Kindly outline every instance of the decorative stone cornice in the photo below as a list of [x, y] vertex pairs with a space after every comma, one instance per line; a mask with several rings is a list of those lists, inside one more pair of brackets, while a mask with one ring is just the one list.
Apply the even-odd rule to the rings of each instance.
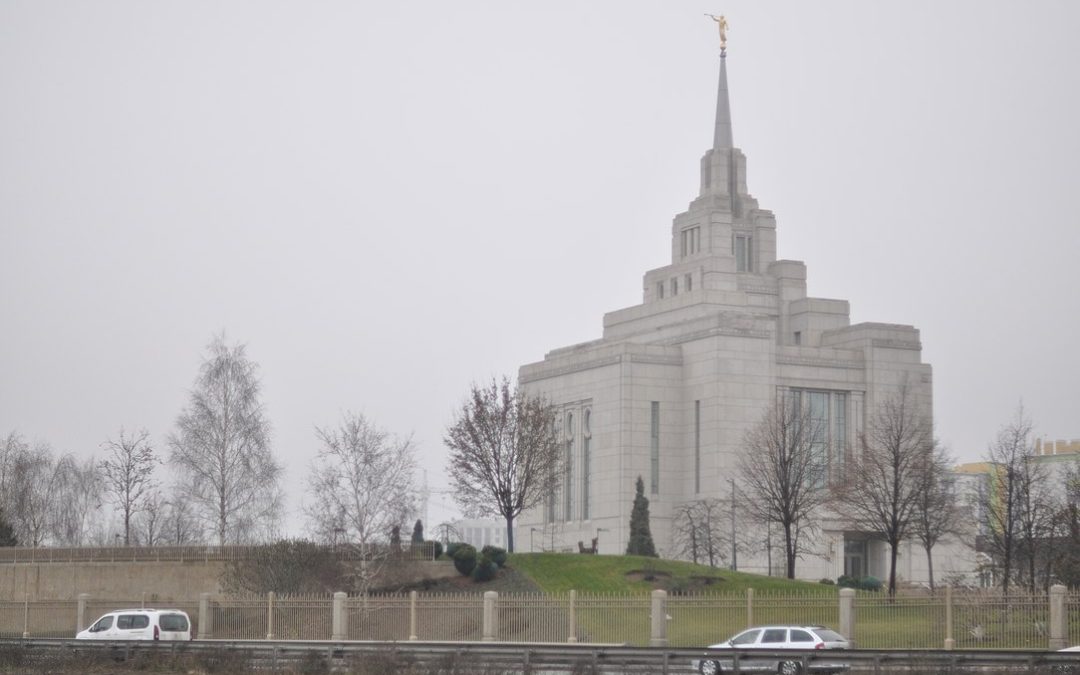
[[622, 355], [614, 355], [560, 366], [538, 369], [532, 373], [519, 375], [519, 383], [527, 383], [587, 370], [619, 364], [622, 360]]
[[874, 348], [883, 348], [909, 350], [921, 351], [921, 342], [917, 340], [902, 340], [882, 338], [873, 338], [870, 345]]
[[780, 365], [838, 368], [857, 369], [865, 369], [865, 364], [860, 360], [853, 360], [831, 359], [820, 357], [790, 356], [778, 355], [775, 363]]

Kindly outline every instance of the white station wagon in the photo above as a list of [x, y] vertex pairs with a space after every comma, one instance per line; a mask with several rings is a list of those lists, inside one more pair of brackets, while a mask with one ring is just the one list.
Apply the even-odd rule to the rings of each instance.
[[171, 641], [192, 639], [190, 619], [184, 611], [173, 609], [143, 609], [115, 610], [102, 616], [88, 628], [78, 633], [75, 639], [120, 640], [152, 640]]
[[[782, 675], [802, 675], [802, 658], [756, 657], [751, 650], [772, 651], [798, 650], [811, 651], [826, 649], [849, 649], [850, 642], [838, 633], [822, 626], [763, 626], [746, 630], [721, 643], [710, 645], [709, 649], [729, 649], [748, 650], [752, 652], [742, 655], [739, 662], [740, 672], [767, 672]], [[734, 659], [729, 654], [706, 655], [692, 665], [702, 675], [715, 675], [733, 671]], [[848, 669], [847, 664], [832, 662], [826, 659], [816, 657], [807, 664], [809, 673], [838, 673]]]

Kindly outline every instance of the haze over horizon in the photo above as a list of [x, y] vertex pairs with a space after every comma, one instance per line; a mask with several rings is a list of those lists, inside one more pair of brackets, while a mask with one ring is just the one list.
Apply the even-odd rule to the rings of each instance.
[[911, 324], [921, 331], [924, 361], [933, 365], [936, 431], [960, 461], [976, 461], [1022, 400], [1040, 439], [1080, 439], [1080, 301], [1076, 273], [1080, 228], [1071, 199], [1080, 170], [1079, 5], [1068, 0], [920, 2], [655, 2], [453, 3], [141, 2], [102, 0], [94, 3], [8, 2], [0, 9], [0, 318], [0, 436], [14, 431], [85, 458], [124, 429], [148, 428], [161, 454], [212, 335], [223, 331], [259, 364], [276, 455], [286, 467], [291, 533], [301, 534], [303, 482], [317, 446], [314, 428], [334, 425], [350, 409], [397, 434], [414, 434], [433, 494], [429, 528], [457, 512], [445, 491], [443, 432], [472, 382], [510, 374], [553, 349], [600, 337], [603, 313], [640, 303], [642, 274], [668, 261], [671, 218], [697, 194], [699, 157], [711, 144], [718, 51], [715, 25], [704, 13], [726, 14], [734, 142], [747, 156], [750, 193], [776, 214], [779, 257], [806, 261], [810, 295], [850, 300], [852, 320]]

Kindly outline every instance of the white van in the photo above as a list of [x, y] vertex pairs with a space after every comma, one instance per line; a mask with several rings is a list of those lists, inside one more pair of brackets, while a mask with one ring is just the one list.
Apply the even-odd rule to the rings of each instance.
[[124, 609], [110, 612], [102, 616], [87, 629], [77, 633], [76, 639], [124, 640], [191, 640], [192, 636], [190, 619], [184, 611], [173, 609]]

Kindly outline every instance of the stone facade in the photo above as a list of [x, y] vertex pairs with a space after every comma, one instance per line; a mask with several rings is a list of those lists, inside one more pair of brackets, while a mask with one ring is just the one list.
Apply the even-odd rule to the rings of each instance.
[[[907, 325], [850, 322], [848, 301], [807, 297], [805, 263], [778, 259], [776, 217], [747, 192], [747, 157], [733, 145], [725, 57], [721, 58], [713, 146], [702, 157], [699, 195], [671, 223], [671, 264], [645, 272], [641, 304], [605, 314], [601, 339], [550, 351], [542, 361], [520, 367], [519, 383], [527, 392], [545, 395], [561, 409], [560, 429], [569, 461], [561, 492], [518, 520], [518, 543], [532, 530], [544, 529], [549, 547], [570, 551], [598, 536], [600, 553], [624, 552], [636, 477], [642, 476], [650, 503], [652, 533], [661, 556], [672, 554], [671, 515], [680, 504], [705, 498], [739, 499], [736, 468], [745, 435], [782, 391], [798, 390], [828, 424], [827, 460], [831, 465], [844, 461], [876, 404], [905, 384], [926, 416], [932, 413], [932, 368], [922, 361], [919, 330]], [[825, 513], [815, 546], [818, 554], [799, 563], [799, 577], [835, 577], [845, 572], [845, 562], [864, 565], [861, 572], [884, 576], [882, 547], [841, 529]], [[768, 551], [739, 552], [739, 568], [765, 572]], [[760, 542], [767, 537], [763, 527], [744, 524]], [[780, 564], [782, 544], [771, 556], [774, 569]]]

